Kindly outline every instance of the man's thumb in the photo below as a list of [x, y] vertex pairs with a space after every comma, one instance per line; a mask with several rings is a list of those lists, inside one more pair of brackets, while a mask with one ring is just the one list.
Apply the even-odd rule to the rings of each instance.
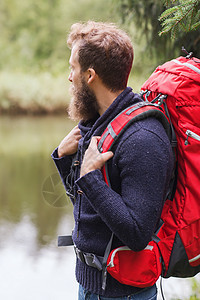
[[102, 159], [104, 163], [113, 157], [113, 155], [114, 155], [112, 151], [108, 151], [106, 152], [101, 154]]

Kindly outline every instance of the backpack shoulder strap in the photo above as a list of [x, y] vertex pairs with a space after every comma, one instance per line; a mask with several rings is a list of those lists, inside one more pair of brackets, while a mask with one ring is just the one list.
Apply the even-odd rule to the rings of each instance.
[[[98, 148], [101, 153], [111, 150], [113, 146], [127, 128], [133, 123], [140, 120], [150, 117], [154, 117], [158, 119], [162, 124], [171, 142], [171, 129], [170, 124], [162, 109], [159, 105], [148, 102], [140, 102], [127, 108], [121, 112], [110, 122], [105, 130], [102, 135], [100, 140], [98, 144]], [[110, 182], [109, 180], [107, 168], [107, 164], [105, 164], [102, 170], [105, 182], [110, 186]]]

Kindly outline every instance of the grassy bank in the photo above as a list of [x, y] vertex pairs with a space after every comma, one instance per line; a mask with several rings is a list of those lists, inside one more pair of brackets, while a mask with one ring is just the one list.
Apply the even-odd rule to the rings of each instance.
[[0, 89], [0, 114], [31, 114], [54, 113], [60, 113], [66, 110], [68, 101], [69, 101], [68, 94], [68, 81], [64, 74], [56, 77], [48, 73], [42, 73], [35, 75], [20, 73], [0, 72], [0, 80], [1, 84]]
[[[11, 72], [2, 71], [0, 74], [0, 114], [29, 114], [33, 115], [38, 114], [51, 114], [66, 113], [67, 107], [70, 99], [68, 90], [69, 88], [69, 84], [67, 77], [67, 72], [58, 76], [55, 76], [50, 73], [28, 74], [20, 72], [11, 73]], [[138, 92], [142, 83], [144, 82], [143, 76], [140, 76], [136, 73], [130, 76], [129, 85], [132, 86], [135, 92]]]

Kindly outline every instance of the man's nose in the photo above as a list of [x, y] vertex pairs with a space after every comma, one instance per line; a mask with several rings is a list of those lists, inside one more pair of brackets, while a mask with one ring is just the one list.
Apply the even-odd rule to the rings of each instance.
[[72, 72], [70, 72], [68, 79], [71, 83], [72, 81]]

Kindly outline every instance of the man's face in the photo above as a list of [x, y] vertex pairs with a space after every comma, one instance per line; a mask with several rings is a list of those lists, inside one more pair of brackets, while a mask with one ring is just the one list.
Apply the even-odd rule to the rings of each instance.
[[68, 79], [72, 84], [75, 87], [77, 87], [80, 83], [81, 67], [79, 63], [78, 56], [78, 46], [76, 43], [72, 48], [71, 54], [69, 62], [71, 71]]
[[72, 119], [77, 120], [82, 120], [86, 121], [95, 117], [99, 109], [97, 101], [95, 94], [88, 85], [86, 78], [87, 71], [82, 73], [81, 68], [78, 59], [78, 46], [76, 43], [72, 48], [70, 60], [69, 60], [71, 71], [68, 79], [71, 83], [70, 91], [72, 98], [70, 102], [69, 109], [69, 115]]

